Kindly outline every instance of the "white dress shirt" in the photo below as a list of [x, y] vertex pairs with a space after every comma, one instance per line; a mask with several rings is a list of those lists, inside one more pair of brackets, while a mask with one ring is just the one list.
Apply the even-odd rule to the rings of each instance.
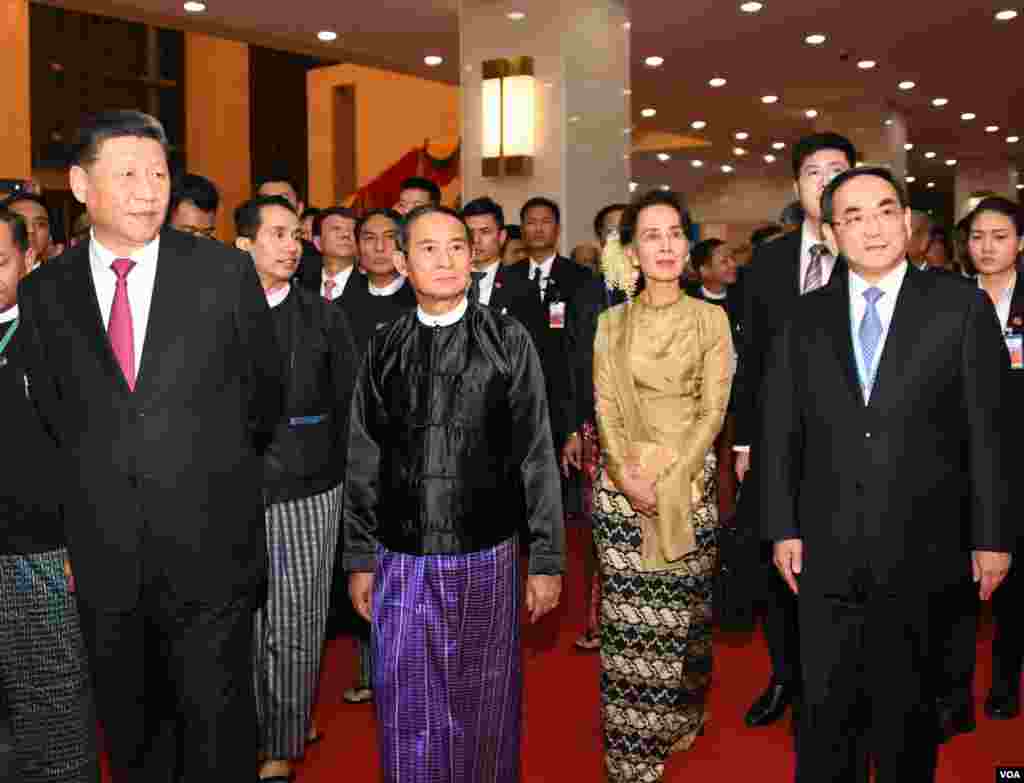
[[335, 284], [329, 298], [332, 301], [342, 295], [355, 267], [354, 264], [346, 269], [340, 271], [331, 276], [324, 268], [322, 271], [321, 296], [327, 298], [326, 282], [331, 279]]
[[540, 275], [539, 284], [541, 299], [543, 300], [549, 278], [551, 274], [552, 267], [557, 254], [553, 254], [540, 264], [538, 264], [531, 257], [530, 262], [529, 278], [533, 279], [537, 269], [540, 269]]
[[379, 288], [368, 282], [368, 290], [371, 296], [389, 296], [398, 292], [405, 283], [406, 279], [404, 276], [400, 275], [386, 286]]
[[266, 293], [267, 302], [269, 307], [272, 309], [278, 306], [284, 302], [288, 296], [291, 287], [289, 283], [286, 283], [283, 287]]
[[[0, 324], [8, 323], [18, 318], [19, 311], [16, 303], [10, 308], [4, 311], [0, 312]], [[0, 334], [0, 338], [2, 338], [3, 334]]]
[[449, 326], [459, 321], [464, 315], [468, 308], [468, 298], [464, 296], [459, 305], [449, 312], [439, 315], [433, 315], [426, 312], [419, 305], [417, 308], [417, 317], [420, 323], [426, 326], [435, 327]]
[[[865, 405], [869, 402], [872, 388], [890, 328], [896, 302], [908, 268], [906, 263], [902, 263], [877, 283], [870, 283], [851, 270], [849, 276], [850, 315], [852, 342], [857, 365], [861, 378], [870, 378], [870, 385], [863, 390]], [[875, 351], [871, 368], [864, 365], [859, 334], [860, 327], [867, 309], [867, 301], [863, 294], [870, 287], [877, 287], [884, 293], [875, 304], [881, 322], [882, 330], [878, 345]]]
[[[811, 248], [818, 244], [825, 244], [823, 240], [815, 237], [806, 219], [801, 228], [801, 242], [799, 276], [798, 284], [800, 293], [804, 294], [804, 285], [809, 267], [811, 263]], [[822, 272], [821, 281], [822, 287], [828, 283], [835, 265], [835, 258], [830, 253], [821, 255], [821, 268]]]
[[[998, 300], [994, 302], [996, 312], [1003, 332], [1007, 331], [1011, 304], [1014, 293], [1017, 280], [1017, 275], [1015, 270], [1013, 276], [1009, 284], [1003, 291]], [[978, 280], [978, 287], [984, 291], [981, 282], [981, 278], [979, 275]]]
[[151, 306], [158, 262], [160, 240], [158, 235], [149, 244], [127, 256], [117, 256], [97, 240], [93, 231], [90, 238], [89, 249], [90, 268], [104, 328], [108, 326], [117, 283], [117, 276], [111, 267], [112, 263], [119, 258], [129, 258], [137, 263], [126, 277], [127, 290], [132, 322], [136, 377], [141, 366], [145, 338]]
[[484, 276], [480, 278], [478, 285], [479, 303], [483, 305], [489, 305], [495, 286], [497, 272], [501, 265], [500, 259], [494, 262], [485, 269], [479, 269], [474, 271], [482, 272]]

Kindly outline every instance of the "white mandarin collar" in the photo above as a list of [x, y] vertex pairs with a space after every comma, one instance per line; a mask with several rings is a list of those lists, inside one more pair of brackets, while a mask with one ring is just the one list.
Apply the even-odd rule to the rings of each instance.
[[406, 278], [400, 274], [393, 282], [382, 288], [377, 288], [371, 283], [368, 284], [368, 290], [371, 295], [376, 296], [389, 296], [395, 294], [405, 284]]
[[291, 288], [290, 283], [286, 283], [283, 287], [267, 293], [266, 295], [268, 304], [270, 308], [275, 308], [285, 301], [289, 294]]
[[710, 291], [702, 285], [701, 288], [702, 293], [705, 298], [714, 301], [721, 301], [727, 299], [728, 295], [727, 288], [720, 293], [717, 293]]
[[439, 315], [434, 315], [426, 313], [421, 306], [417, 306], [417, 317], [420, 323], [426, 326], [435, 327], [441, 327], [453, 325], [462, 319], [468, 308], [468, 299], [464, 296], [459, 304], [452, 310], [446, 313]]

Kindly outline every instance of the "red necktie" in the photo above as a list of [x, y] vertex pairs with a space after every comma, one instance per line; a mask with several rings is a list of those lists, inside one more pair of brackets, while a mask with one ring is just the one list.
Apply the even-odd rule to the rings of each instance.
[[324, 298], [327, 302], [331, 302], [333, 298], [332, 296], [333, 292], [337, 285], [334, 279], [328, 279], [324, 281]]
[[129, 304], [126, 277], [137, 263], [131, 259], [118, 258], [110, 266], [118, 278], [108, 324], [108, 335], [112, 349], [130, 390], [134, 391], [136, 376], [136, 368], [132, 314]]

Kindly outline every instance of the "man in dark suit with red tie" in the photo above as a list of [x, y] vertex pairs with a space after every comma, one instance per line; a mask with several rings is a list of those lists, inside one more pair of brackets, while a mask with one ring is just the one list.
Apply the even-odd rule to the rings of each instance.
[[906, 261], [911, 219], [904, 190], [888, 169], [863, 166], [840, 174], [823, 191], [821, 211], [826, 240], [844, 261], [831, 284], [795, 301], [768, 357], [761, 398], [758, 496], [762, 536], [774, 544], [774, 561], [787, 586], [798, 596], [803, 695], [797, 747], [797, 783], [862, 783], [873, 760], [877, 781], [934, 781], [939, 735], [937, 701], [946, 686], [935, 675], [944, 651], [935, 639], [935, 624], [946, 625], [963, 579], [973, 574], [981, 600], [987, 600], [1006, 576], [1017, 537], [1018, 511], [1010, 492], [1013, 473], [1006, 422], [1011, 410], [1002, 381], [1009, 359], [997, 318], [984, 293], [950, 276], [920, 272]]
[[87, 119], [78, 131], [70, 174], [71, 192], [85, 205], [93, 227], [90, 239], [24, 279], [19, 291], [28, 360], [30, 393], [62, 456], [54, 488], [61, 493], [83, 627], [115, 782], [166, 782], [178, 771], [188, 780], [244, 780], [252, 778], [256, 743], [252, 665], [253, 609], [266, 598], [267, 567], [262, 488], [262, 453], [281, 415], [283, 369], [271, 314], [250, 259], [235, 249], [163, 227], [169, 199], [166, 134], [158, 121], [140, 112], [117, 111]]

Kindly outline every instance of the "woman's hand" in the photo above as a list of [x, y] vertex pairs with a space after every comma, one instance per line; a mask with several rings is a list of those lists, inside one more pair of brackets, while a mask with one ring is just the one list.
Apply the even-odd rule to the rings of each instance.
[[627, 467], [622, 481], [623, 485], [620, 489], [627, 498], [634, 510], [648, 517], [656, 516], [657, 510], [657, 496], [655, 482], [641, 477], [635, 467]]

